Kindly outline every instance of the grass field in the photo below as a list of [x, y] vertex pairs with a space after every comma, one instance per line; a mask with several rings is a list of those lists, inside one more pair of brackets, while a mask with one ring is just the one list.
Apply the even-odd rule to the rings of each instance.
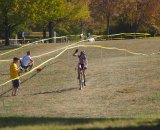
[[[11, 97], [11, 83], [0, 87], [0, 129], [9, 130], [35, 130], [74, 129], [85, 130], [89, 129], [98, 130], [96, 129], [119, 130], [147, 130], [151, 129], [160, 130], [160, 55], [157, 54], [148, 56], [136, 55], [131, 54], [124, 51], [112, 50], [108, 50], [99, 48], [87, 47], [77, 47], [81, 50], [85, 50], [88, 57], [89, 65], [87, 72], [87, 86], [80, 91], [75, 68], [78, 60], [72, 56], [75, 48], [67, 50], [59, 57], [43, 66], [45, 68], [39, 73], [34, 72], [21, 78], [22, 83], [17, 97]], [[140, 40], [125, 40], [107, 41], [91, 43], [80, 43], [85, 45], [86, 44], [99, 45], [107, 47], [115, 47], [128, 50], [139, 53], [149, 54], [158, 52], [160, 48], [160, 39], [142, 39]], [[7, 55], [0, 56], [0, 59], [10, 59], [15, 56], [22, 57], [27, 50], [31, 50], [32, 56], [35, 56], [61, 48], [68, 45], [59, 43], [60, 44], [34, 44]], [[10, 62], [0, 62], [0, 72], [1, 76], [0, 85], [9, 79], [9, 68]], [[60, 51], [34, 59], [36, 66], [50, 58], [56, 56]], [[3, 52], [8, 51], [9, 50], [3, 50]]]

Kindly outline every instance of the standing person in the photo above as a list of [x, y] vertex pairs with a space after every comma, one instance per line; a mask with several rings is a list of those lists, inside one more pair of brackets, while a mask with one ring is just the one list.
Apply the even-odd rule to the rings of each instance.
[[87, 57], [85, 53], [85, 51], [81, 51], [79, 55], [78, 54], [78, 50], [77, 48], [73, 55], [74, 56], [78, 56], [78, 60], [79, 58], [78, 63], [78, 80], [80, 77], [80, 67], [83, 71], [84, 81], [84, 86], [86, 86], [86, 71], [88, 66], [88, 62]]
[[83, 37], [83, 33], [80, 33], [80, 38], [82, 41]]
[[87, 39], [89, 39], [91, 35], [88, 31], [87, 35]]
[[33, 60], [32, 60], [30, 55], [30, 51], [27, 51], [27, 54], [24, 56], [20, 62], [22, 69], [23, 71], [23, 68], [26, 72], [31, 70], [33, 66]]
[[20, 72], [18, 67], [19, 59], [20, 58], [15, 57], [14, 56], [13, 61], [10, 66], [10, 77], [12, 80], [13, 89], [12, 90], [12, 96], [16, 96], [17, 94], [18, 87], [20, 86], [20, 82], [19, 79], [20, 73], [18, 72]]

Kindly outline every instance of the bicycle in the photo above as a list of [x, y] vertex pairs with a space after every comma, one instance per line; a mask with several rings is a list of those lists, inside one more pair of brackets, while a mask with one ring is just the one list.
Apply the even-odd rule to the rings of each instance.
[[79, 71], [80, 69], [79, 76], [79, 81], [80, 89], [81, 91], [84, 86], [84, 80], [83, 67], [82, 69], [81, 65], [79, 65]]

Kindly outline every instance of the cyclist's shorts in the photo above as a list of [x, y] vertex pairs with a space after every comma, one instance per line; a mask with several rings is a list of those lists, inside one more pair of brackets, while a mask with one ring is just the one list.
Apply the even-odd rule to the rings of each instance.
[[78, 67], [83, 70], [87, 69], [84, 64], [78, 64]]

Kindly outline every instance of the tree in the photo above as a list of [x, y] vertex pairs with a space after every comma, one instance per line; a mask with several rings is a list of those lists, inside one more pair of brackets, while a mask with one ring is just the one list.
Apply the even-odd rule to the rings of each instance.
[[4, 0], [6, 1], [0, 1], [0, 7], [1, 11], [0, 16], [1, 21], [2, 19], [1, 24], [4, 28], [5, 36], [4, 35], [5, 39], [5, 45], [9, 45], [9, 38], [11, 33], [11, 29], [12, 31], [16, 25], [15, 23], [11, 23], [10, 20], [14, 13], [15, 15], [16, 11], [17, 8], [16, 3], [18, 1], [14, 0], [12, 1], [8, 0]]
[[120, 23], [126, 24], [126, 28], [130, 28], [129, 30], [133, 31], [131, 32], [143, 31], [152, 30], [151, 28], [155, 28], [157, 26], [156, 21], [158, 21], [159, 20], [158, 13], [159, 15], [158, 11], [160, 8], [159, 6], [160, 4], [158, 1], [159, 0], [131, 0], [126, 0], [122, 1], [120, 6], [119, 7], [119, 13], [120, 11], [119, 20], [122, 22]]
[[[45, 37], [46, 30], [47, 26], [49, 31], [49, 36], [50, 38], [53, 37], [53, 28], [60, 27], [58, 28], [62, 27], [61, 28], [68, 25], [68, 24], [74, 22], [72, 21], [77, 21], [85, 19], [89, 14], [88, 10], [88, 6], [81, 4], [85, 1], [83, 0], [82, 1], [76, 0], [41, 0], [41, 6], [39, 10], [39, 20], [42, 25], [43, 23], [43, 33]], [[52, 42], [52, 40], [49, 41]]]
[[111, 18], [115, 15], [117, 15], [117, 11], [116, 13], [117, 9], [116, 11], [118, 4], [119, 6], [120, 0], [97, 0], [99, 1], [95, 0], [92, 0], [91, 5], [90, 3], [90, 8], [93, 19], [94, 17], [97, 20], [106, 21], [106, 33], [109, 34], [110, 34], [110, 22]]
[[9, 45], [9, 39], [13, 33], [14, 32], [20, 28], [22, 28], [21, 29], [26, 27], [27, 29], [28, 23], [35, 21], [33, 20], [35, 16], [34, 9], [36, 2], [31, 0], [3, 0], [5, 1], [0, 1], [0, 7], [1, 11], [0, 16], [1, 21], [1, 26], [4, 27], [5, 36], [5, 45]]
[[89, 3], [91, 1], [87, 0], [80, 0], [82, 1], [77, 1], [76, 4], [75, 8], [72, 10], [76, 13], [72, 14], [72, 19], [70, 20], [75, 22], [78, 21], [80, 26], [80, 34], [83, 33], [84, 27], [84, 25], [86, 21], [89, 17], [89, 7], [88, 9]]
[[82, 1], [76, 0], [35, 0], [37, 1], [29, 0], [6, 0], [4, 1], [0, 1], [0, 8], [1, 10], [0, 14], [1, 26], [4, 27], [5, 35], [5, 45], [9, 45], [9, 39], [13, 33], [20, 29], [21, 29], [22, 32], [24, 27], [26, 29], [32, 28], [36, 26], [42, 27], [43, 29], [44, 39], [46, 36], [46, 29], [48, 26], [49, 33], [49, 37], [52, 37], [53, 33], [53, 28], [59, 27], [64, 28], [66, 28], [63, 26], [73, 22], [82, 20], [86, 18], [89, 15], [88, 10], [88, 6], [84, 5], [83, 5], [85, 0], [80, 0]]
[[157, 0], [151, 0], [153, 1], [148, 1], [148, 5], [145, 10], [146, 14], [145, 13], [146, 18], [145, 25], [149, 32], [150, 33], [153, 35], [157, 34], [159, 32], [160, 34], [160, 2]]

